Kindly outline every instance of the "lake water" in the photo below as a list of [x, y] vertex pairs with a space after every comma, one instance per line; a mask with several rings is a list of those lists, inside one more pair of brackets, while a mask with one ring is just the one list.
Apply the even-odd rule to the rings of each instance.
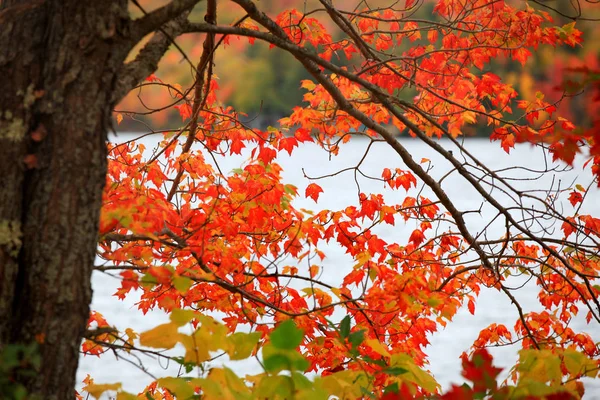
[[[431, 343], [426, 351], [430, 360], [430, 370], [444, 389], [452, 383], [462, 383], [459, 355], [470, 346], [481, 330], [493, 322], [502, 323], [511, 328], [517, 320], [517, 311], [506, 296], [494, 290], [482, 290], [474, 316], [463, 308], [449, 325], [429, 337]], [[175, 375], [179, 372], [178, 365], [142, 355], [140, 360], [130, 357], [130, 362], [118, 359], [110, 352], [100, 358], [82, 356], [78, 373], [79, 381], [89, 373], [97, 383], [122, 382], [125, 390], [136, 392], [152, 381], [152, 377], [132, 364], [142, 363], [150, 374], [157, 377]], [[323, 150], [312, 144], [304, 145], [295, 151], [292, 157], [281, 155], [278, 161], [283, 167], [286, 182], [297, 185], [301, 194], [309, 183], [304, 174], [311, 177], [330, 174], [344, 168], [355, 166], [364, 155], [368, 142], [364, 140], [355, 140], [341, 146], [340, 155], [332, 158]], [[135, 305], [135, 295], [122, 302], [112, 296], [119, 285], [118, 279], [106, 274], [94, 273], [93, 280], [94, 296], [91, 308], [102, 313], [110, 323], [123, 330], [129, 326], [139, 333], [168, 320], [168, 315], [158, 310], [152, 311], [144, 316]], [[528, 146], [519, 146], [508, 155], [500, 149], [499, 144], [480, 139], [470, 139], [465, 144], [467, 149], [490, 168], [498, 169], [515, 165], [542, 170], [547, 162], [541, 150]], [[297, 208], [320, 209], [339, 209], [358, 202], [358, 188], [352, 171], [316, 182], [324, 189], [317, 206], [311, 199], [299, 198], [294, 204]], [[444, 179], [443, 187], [460, 210], [481, 209], [481, 214], [468, 214], [465, 221], [472, 232], [480, 232], [495, 217], [490, 206], [481, 204], [480, 197], [465, 181], [454, 173]], [[398, 156], [385, 143], [376, 143], [362, 161], [361, 170], [365, 175], [380, 177], [383, 168], [405, 168]], [[570, 171], [547, 175], [538, 180], [515, 181], [515, 186], [522, 188], [546, 188], [553, 182], [564, 188], [576, 183], [587, 184], [591, 179], [589, 173], [583, 173], [579, 167]], [[353, 265], [340, 247], [330, 246], [324, 248], [327, 256], [323, 264], [323, 281], [336, 285]], [[401, 140], [417, 161], [428, 157], [433, 167], [430, 173], [439, 179], [450, 171], [450, 164], [421, 142], [406, 138]], [[358, 177], [359, 190], [366, 193], [383, 193], [387, 201], [401, 203], [405, 195], [405, 190], [394, 191], [384, 190], [382, 183]], [[377, 234], [400, 243], [407, 240], [415, 225], [409, 222], [409, 226], [398, 222], [395, 226], [379, 227]], [[525, 311], [538, 311], [542, 309], [537, 300], [537, 287], [526, 285], [515, 294]], [[491, 348], [496, 366], [503, 367], [514, 365], [518, 348], [514, 347]], [[592, 189], [581, 212], [600, 215], [600, 191]], [[240, 375], [260, 373], [259, 367], [250, 361], [225, 363]], [[581, 317], [573, 321], [573, 328], [586, 330], [596, 342], [600, 341], [600, 326], [594, 322], [587, 326]], [[229, 171], [244, 162], [245, 156], [224, 158], [218, 161], [222, 170]], [[586, 399], [600, 399], [600, 381], [586, 381]], [[505, 226], [501, 223], [491, 223], [488, 229], [492, 236], [500, 237]], [[516, 178], [532, 177], [537, 174], [513, 171], [507, 173]], [[460, 155], [450, 142], [441, 141], [442, 145], [456, 155]], [[156, 142], [147, 137], [143, 142], [151, 149]], [[507, 198], [497, 191], [496, 199], [502, 201]], [[224, 365], [220, 358], [211, 365], [217, 366]], [[130, 136], [125, 134], [116, 140], [129, 140]], [[426, 189], [424, 195], [434, 198]]]

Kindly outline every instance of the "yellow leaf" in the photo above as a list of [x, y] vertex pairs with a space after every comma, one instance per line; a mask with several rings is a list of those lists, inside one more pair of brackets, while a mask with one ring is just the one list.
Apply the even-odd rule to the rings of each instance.
[[372, 350], [381, 355], [385, 357], [391, 357], [391, 356], [388, 350], [382, 344], [379, 340], [375, 339], [368, 339], [367, 338], [366, 343]]
[[124, 392], [118, 392], [117, 395], [116, 400], [139, 400], [138, 396], [134, 395], [130, 393]]
[[170, 316], [171, 321], [178, 326], [182, 326], [188, 323], [198, 315], [195, 311], [191, 310], [173, 309]]
[[305, 80], [301, 81], [301, 87], [310, 91], [314, 90], [316, 87], [315, 83], [309, 80]]
[[435, 392], [439, 385], [435, 379], [429, 374], [420, 368], [411, 357], [406, 354], [394, 354], [391, 358], [391, 367], [398, 367], [406, 370], [407, 372], [402, 374], [399, 378], [399, 380], [414, 383], [415, 385], [423, 388], [430, 392]]
[[372, 258], [371, 254], [367, 251], [358, 254], [355, 258], [357, 262], [357, 263], [353, 268], [355, 269], [360, 267], [372, 259]]
[[561, 367], [560, 369], [561, 362], [560, 357], [549, 350], [536, 350], [524, 349], [519, 352], [519, 363], [518, 370], [521, 375], [521, 379], [530, 379], [537, 382], [543, 383], [552, 382], [552, 384], [560, 384], [562, 376]]
[[109, 391], [116, 391], [120, 389], [122, 385], [121, 383], [116, 383], [112, 384], [91, 384], [85, 387], [84, 389], [92, 396], [96, 398], [100, 398], [100, 397], [104, 392]]
[[148, 347], [169, 349], [174, 347], [178, 341], [178, 327], [176, 323], [166, 323], [158, 326], [150, 330], [140, 334], [140, 344]]
[[356, 371], [341, 371], [315, 380], [315, 386], [320, 387], [326, 391], [330, 395], [335, 396], [341, 399], [360, 398], [363, 394], [362, 388], [369, 390], [368, 389], [370, 385], [368, 379], [364, 373]]
[[210, 372], [207, 379], [216, 382], [222, 386], [220, 387], [226, 388], [228, 392], [234, 394], [234, 398], [240, 398], [240, 395], [250, 395], [250, 389], [246, 385], [243, 380], [238, 377], [234, 372], [227, 368], [213, 368]]
[[474, 124], [476, 121], [476, 115], [475, 113], [471, 111], [468, 111], [463, 113], [463, 117], [464, 121], [470, 124]]
[[[127, 336], [127, 343], [131, 348], [134, 344], [134, 340], [138, 338], [139, 336], [137, 333], [130, 328], [126, 328], [125, 332]], [[132, 350], [128, 349], [126, 350], [129, 352]]]
[[159, 385], [167, 389], [179, 399], [187, 399], [193, 397], [195, 393], [193, 388], [189, 384], [185, 378], [166, 377], [158, 379]]
[[227, 352], [231, 360], [242, 360], [248, 358], [252, 353], [257, 344], [261, 337], [261, 333], [257, 332], [249, 333], [245, 333], [239, 332], [227, 337], [227, 341], [230, 345]]
[[180, 334], [178, 340], [187, 349], [183, 361], [192, 363], [199, 364], [211, 358], [207, 344], [210, 340], [210, 336], [204, 335], [197, 330], [192, 336]]

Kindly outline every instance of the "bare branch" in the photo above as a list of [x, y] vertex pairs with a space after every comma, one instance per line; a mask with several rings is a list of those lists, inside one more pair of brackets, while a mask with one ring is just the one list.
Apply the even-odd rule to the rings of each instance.
[[[189, 125], [189, 135], [183, 148], [182, 153], [189, 152], [194, 141], [198, 123], [198, 119], [200, 112], [204, 107], [209, 93], [210, 83], [212, 76], [212, 72], [215, 44], [215, 37], [214, 33], [209, 33], [206, 37], [203, 46], [203, 52], [197, 67], [196, 72], [194, 97], [192, 109], [192, 118]], [[208, 0], [208, 4], [205, 19], [207, 23], [212, 25], [216, 24], [217, 12], [216, 0]], [[172, 199], [176, 192], [184, 170], [182, 165], [173, 182], [173, 184], [167, 196], [168, 202]]]

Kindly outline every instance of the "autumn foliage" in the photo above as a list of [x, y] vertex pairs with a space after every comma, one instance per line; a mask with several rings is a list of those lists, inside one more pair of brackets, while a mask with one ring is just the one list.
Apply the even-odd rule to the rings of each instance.
[[[600, 324], [599, 283], [600, 216], [584, 214], [585, 204], [594, 202], [600, 175], [600, 132], [598, 119], [589, 126], [560, 112], [561, 106], [577, 99], [576, 94], [599, 83], [598, 72], [583, 68], [568, 70], [559, 101], [547, 100], [557, 94], [539, 92], [527, 100], [498, 73], [486, 72], [489, 64], [499, 59], [524, 67], [539, 49], [586, 46], [578, 21], [557, 25], [555, 12], [532, 1], [463, 0], [363, 2], [355, 9], [325, 0], [272, 15], [256, 1], [207, 1], [205, 22], [185, 22], [184, 33], [202, 33], [202, 50], [189, 88], [159, 79], [160, 70], [142, 85], [167, 85], [182, 122], [179, 128], [155, 132], [159, 147], [147, 150], [141, 140], [109, 145], [108, 175], [101, 218], [98, 270], [118, 274], [123, 281], [115, 296], [122, 299], [136, 290], [141, 292], [140, 311], [158, 308], [171, 312], [171, 321], [146, 332], [116, 331], [96, 312], [89, 321], [98, 332], [84, 340], [83, 352], [100, 356], [109, 349], [127, 352], [166, 349], [182, 344], [186, 352], [172, 359], [191, 371], [223, 352], [233, 361], [259, 356], [264, 372], [243, 378], [226, 368], [213, 368], [202, 376], [160, 378], [147, 388], [144, 396], [155, 399], [218, 398], [368, 398], [399, 399], [429, 396], [446, 399], [580, 398], [584, 392], [581, 377], [598, 378], [600, 350], [591, 335], [573, 329], [570, 322], [580, 314], [591, 324]], [[243, 124], [244, 117], [220, 100], [218, 70], [213, 69], [214, 54], [240, 41], [256, 46], [266, 42], [273, 50], [292, 54], [313, 77], [298, 83], [304, 92], [304, 104], [264, 131]], [[278, 157], [293, 156], [299, 147], [313, 142], [333, 156], [343, 156], [343, 143], [359, 138], [392, 146], [398, 158], [374, 177], [402, 200], [391, 203], [382, 194], [360, 192], [341, 209], [319, 209], [319, 199], [328, 188], [318, 180], [307, 180], [303, 188], [284, 182]], [[502, 292], [514, 302], [519, 316], [513, 327], [494, 323], [482, 330], [461, 363], [466, 384], [443, 392], [427, 368], [428, 335], [449, 323], [462, 306], [474, 314], [478, 294], [485, 289]], [[484, 165], [464, 149], [460, 138], [467, 129], [483, 129], [508, 154], [516, 145], [540, 146], [558, 166], [569, 167], [579, 157], [592, 178], [569, 186], [549, 187], [543, 192], [517, 190], [505, 173]], [[505, 228], [500, 234], [475, 232], [464, 219], [469, 211], [447, 197], [443, 184], [429, 174], [430, 161], [411, 156], [403, 144], [409, 135], [422, 141], [449, 161], [455, 172], [490, 205]], [[321, 280], [326, 246], [336, 243], [353, 259], [336, 287]], [[510, 282], [514, 275], [526, 276], [539, 287], [538, 300], [544, 311], [530, 312], [519, 305]], [[486, 347], [512, 344], [521, 347], [519, 362], [510, 368], [510, 378], [503, 383]], [[119, 384], [97, 384], [89, 377], [84, 390], [97, 397], [107, 390], [117, 390], [119, 398], [139, 398], [121, 391]], [[375, 233], [381, 224], [410, 232], [406, 241], [392, 242]], [[222, 171], [217, 160], [239, 154], [247, 158], [236, 170]], [[231, 21], [216, 19], [219, 8], [241, 10], [243, 18]], [[443, 137], [465, 151], [460, 158], [438, 143]], [[295, 201], [303, 196], [314, 202], [314, 210], [295, 207]], [[413, 17], [422, 6], [433, 8], [429, 20]], [[117, 113], [117, 121], [133, 117], [132, 113]], [[183, 334], [182, 326], [193, 326], [192, 334]], [[508, 195], [498, 198], [494, 187]], [[600, 104], [597, 93], [590, 104]]]

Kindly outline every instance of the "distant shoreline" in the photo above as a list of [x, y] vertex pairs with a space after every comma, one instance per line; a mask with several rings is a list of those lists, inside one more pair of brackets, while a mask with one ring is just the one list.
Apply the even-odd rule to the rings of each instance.
[[[162, 131], [151, 132], [123, 131], [115, 132], [110, 132], [108, 136], [111, 137], [128, 136], [126, 137], [144, 136], [148, 137], [149, 136], [161, 134], [164, 132]], [[458, 140], [466, 139], [471, 140], [489, 140], [489, 136], [473, 136], [460, 136], [456, 139]], [[419, 138], [413, 137], [409, 135], [397, 135], [396, 137], [401, 139], [420, 140]], [[365, 136], [357, 136], [354, 140], [366, 140]], [[446, 138], [442, 138], [438, 140], [449, 140]]]

